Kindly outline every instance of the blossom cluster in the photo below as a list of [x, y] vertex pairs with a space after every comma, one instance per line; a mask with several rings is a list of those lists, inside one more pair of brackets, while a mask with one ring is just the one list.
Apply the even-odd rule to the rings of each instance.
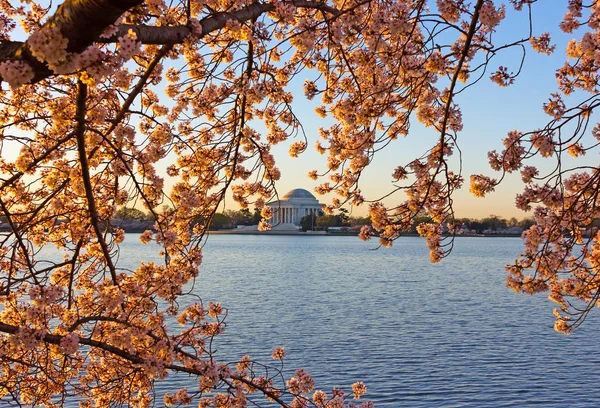
[[5, 61], [0, 63], [0, 74], [2, 77], [2, 79], [9, 83], [12, 88], [16, 88], [31, 81], [35, 76], [33, 69], [25, 62], [16, 60], [14, 61]]
[[49, 68], [56, 72], [62, 73], [66, 72], [60, 67], [67, 62], [67, 53], [68, 39], [63, 36], [58, 27], [42, 27], [41, 29], [31, 34], [27, 41], [31, 54], [40, 61], [48, 64]]

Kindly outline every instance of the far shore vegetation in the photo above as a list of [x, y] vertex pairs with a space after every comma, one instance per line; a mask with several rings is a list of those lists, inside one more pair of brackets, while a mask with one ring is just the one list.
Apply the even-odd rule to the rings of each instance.
[[[505, 218], [493, 214], [481, 219], [469, 218], [457, 218], [457, 234], [462, 235], [519, 235], [534, 224], [533, 217], [524, 218], [520, 220], [515, 217]], [[316, 216], [303, 217], [300, 224], [300, 231], [327, 231], [331, 233], [340, 233], [357, 234], [363, 226], [372, 224], [369, 217], [359, 217], [350, 215], [347, 209], [341, 208], [336, 214], [328, 215], [321, 213]], [[216, 231], [223, 230], [229, 230], [258, 225], [261, 219], [260, 209], [251, 210], [247, 208], [239, 210], [227, 210], [215, 213], [210, 224], [210, 230]], [[136, 232], [140, 229], [153, 224], [152, 216], [139, 209], [130, 207], [122, 207], [116, 213], [116, 218], [121, 220], [127, 232]], [[416, 228], [420, 223], [432, 223], [431, 218], [426, 215], [416, 217], [412, 228], [405, 233], [417, 233]], [[173, 211], [170, 207], [164, 206], [163, 212]]]

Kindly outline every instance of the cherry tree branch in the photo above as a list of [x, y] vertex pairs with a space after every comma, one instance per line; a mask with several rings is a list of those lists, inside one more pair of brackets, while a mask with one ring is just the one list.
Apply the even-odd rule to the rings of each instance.
[[[124, 24], [118, 26], [117, 32], [106, 39], [99, 36], [126, 11], [143, 3], [143, 0], [88, 0], [84, 1], [66, 0], [57, 10], [55, 14], [45, 23], [44, 27], [57, 27], [68, 41], [67, 51], [73, 53], [81, 52], [94, 43], [115, 43], [131, 30], [135, 32], [138, 40], [144, 44], [155, 44], [159, 45], [180, 44], [193, 32], [191, 26], [153, 26]], [[265, 13], [275, 9], [274, 4], [255, 3], [235, 11], [214, 13], [200, 20], [201, 32], [197, 33], [200, 39], [206, 35], [224, 28], [228, 20], [236, 20], [242, 22], [253, 20]], [[24, 60], [34, 71], [34, 78], [29, 82], [36, 83], [54, 74], [45, 63], [39, 61], [32, 55], [27, 42], [9, 41], [2, 41], [0, 45], [0, 62], [8, 60]], [[316, 9], [338, 16], [340, 11], [320, 1], [295, 0], [291, 2], [295, 7]]]
[[[131, 353], [119, 348], [100, 341], [78, 336], [79, 344], [101, 349], [121, 358], [134, 364], [144, 364], [145, 359], [136, 354]], [[259, 390], [264, 394], [283, 407], [289, 406], [274, 392], [253, 382], [249, 379], [243, 376], [237, 375], [232, 375], [230, 380], [238, 381], [243, 383], [248, 386]], [[181, 372], [196, 375], [202, 375], [201, 371], [195, 368], [173, 364], [168, 364], [164, 367], [175, 372]], [[40, 335], [39, 340], [49, 344], [59, 345], [64, 336], [45, 333]], [[0, 322], [0, 332], [15, 335], [18, 333], [19, 327], [11, 324]], [[220, 378], [229, 385], [233, 384], [229, 380], [221, 375]]]
[[[134, 354], [129, 353], [117, 347], [98, 341], [87, 338], [78, 337], [80, 344], [98, 348], [136, 364], [143, 364], [144, 359]], [[50, 333], [45, 333], [38, 339], [50, 344], [60, 345], [61, 340], [64, 336], [49, 334]], [[20, 327], [0, 322], [0, 332], [16, 335]]]
[[77, 105], [77, 123], [76, 134], [79, 159], [81, 166], [82, 177], [89, 209], [90, 219], [91, 223], [104, 256], [106, 264], [110, 271], [112, 281], [114, 285], [118, 285], [116, 270], [114, 265], [107, 245], [99, 226], [99, 219], [93, 191], [89, 169], [89, 165], [85, 148], [85, 139], [84, 135], [85, 127], [86, 102], [87, 92], [87, 85], [80, 81], [78, 82]]
[[[68, 52], [77, 53], [81, 52], [98, 39], [100, 35], [126, 11], [143, 3], [143, 0], [67, 0], [60, 5], [55, 13], [43, 26], [48, 27], [55, 27], [59, 29], [63, 36], [69, 40], [67, 47]], [[23, 60], [31, 66], [35, 74], [32, 83], [45, 79], [53, 73], [46, 64], [36, 59], [32, 54], [26, 41], [15, 48], [15, 42], [9, 42], [7, 46], [11, 51], [7, 56], [5, 52], [0, 51], [0, 55], [4, 55], [4, 60]]]

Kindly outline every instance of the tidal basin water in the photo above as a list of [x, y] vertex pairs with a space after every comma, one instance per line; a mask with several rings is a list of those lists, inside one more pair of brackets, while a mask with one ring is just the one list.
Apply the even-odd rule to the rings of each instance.
[[[216, 347], [223, 361], [232, 361], [247, 353], [257, 359], [273, 363], [269, 356], [272, 346], [284, 346], [287, 352], [286, 371], [301, 367], [314, 374], [318, 387], [330, 392], [332, 385], [348, 389], [354, 381], [364, 381], [369, 390], [365, 398], [373, 400], [378, 407], [599, 407], [600, 363], [600, 309], [570, 337], [553, 332], [553, 304], [544, 296], [519, 295], [506, 288], [504, 266], [514, 260], [522, 245], [520, 238], [457, 238], [453, 255], [436, 265], [430, 264], [424, 240], [414, 237], [401, 238], [389, 249], [371, 250], [377, 243], [365, 243], [354, 237], [268, 236], [211, 235], [204, 249], [204, 261], [193, 291], [205, 301], [220, 301], [228, 310], [226, 333], [217, 340]], [[151, 256], [132, 234], [128, 234], [122, 248], [120, 261], [131, 266]], [[188, 379], [176, 377], [159, 384], [159, 393], [182, 386]]]

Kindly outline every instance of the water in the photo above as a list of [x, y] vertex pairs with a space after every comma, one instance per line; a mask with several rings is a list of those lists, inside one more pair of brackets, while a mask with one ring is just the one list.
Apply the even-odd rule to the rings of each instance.
[[[234, 360], [247, 353], [260, 360], [272, 362], [268, 355], [274, 345], [286, 346], [286, 369], [304, 368], [316, 377], [318, 387], [330, 392], [332, 385], [348, 389], [353, 382], [363, 380], [369, 388], [366, 398], [373, 400], [377, 407], [597, 407], [600, 356], [597, 349], [598, 318], [594, 315], [570, 337], [553, 332], [552, 304], [543, 296], [518, 295], [505, 287], [505, 265], [514, 259], [522, 245], [519, 238], [458, 238], [452, 255], [437, 265], [429, 263], [424, 240], [412, 237], [400, 238], [391, 249], [371, 250], [376, 244], [362, 242], [353, 237], [262, 236], [212, 235], [204, 251], [204, 262], [194, 290], [205, 301], [220, 301], [229, 311], [227, 331], [217, 342], [217, 357], [223, 361]], [[131, 264], [151, 255], [129, 234], [122, 247], [121, 260]], [[158, 393], [184, 386], [183, 379], [177, 377], [158, 384]]]

